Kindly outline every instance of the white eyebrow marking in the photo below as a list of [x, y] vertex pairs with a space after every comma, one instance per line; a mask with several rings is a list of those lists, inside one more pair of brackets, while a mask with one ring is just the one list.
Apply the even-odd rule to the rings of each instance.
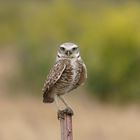
[[72, 48], [77, 47], [78, 49], [78, 46], [76, 44], [67, 42], [68, 43], [63, 43], [63, 44], [59, 46], [62, 47], [63, 47], [67, 49], [67, 50], [71, 50]]

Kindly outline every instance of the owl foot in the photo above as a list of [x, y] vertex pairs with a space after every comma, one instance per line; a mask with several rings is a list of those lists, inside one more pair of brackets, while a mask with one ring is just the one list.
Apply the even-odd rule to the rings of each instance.
[[74, 115], [74, 114], [73, 110], [69, 107], [68, 107], [64, 110], [67, 115], [72, 115], [70, 116]]
[[57, 115], [58, 121], [60, 119], [64, 119], [64, 110], [58, 110]]
[[65, 115], [70, 115], [70, 116], [74, 115], [73, 110], [69, 107], [65, 108], [67, 109], [62, 110], [58, 110], [57, 115], [58, 119], [65, 119]]

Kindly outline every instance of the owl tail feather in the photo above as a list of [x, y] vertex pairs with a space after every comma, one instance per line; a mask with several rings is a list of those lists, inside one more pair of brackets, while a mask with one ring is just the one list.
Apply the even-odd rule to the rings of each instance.
[[54, 102], [54, 98], [49, 96], [48, 94], [44, 93], [43, 96], [43, 103], [50, 103]]

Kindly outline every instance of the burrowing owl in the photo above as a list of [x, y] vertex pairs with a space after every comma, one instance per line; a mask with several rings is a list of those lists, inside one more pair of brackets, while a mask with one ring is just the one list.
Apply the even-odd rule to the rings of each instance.
[[78, 46], [72, 43], [65, 43], [61, 45], [60, 44], [58, 51], [56, 59], [56, 62], [52, 69], [50, 71], [44, 84], [43, 91], [43, 102], [46, 103], [51, 103], [55, 100], [57, 104], [57, 97], [67, 106], [65, 107], [69, 107], [65, 100], [64, 101], [63, 95], [75, 89], [79, 86], [84, 83], [87, 77], [87, 72], [86, 67], [80, 55], [79, 48]]

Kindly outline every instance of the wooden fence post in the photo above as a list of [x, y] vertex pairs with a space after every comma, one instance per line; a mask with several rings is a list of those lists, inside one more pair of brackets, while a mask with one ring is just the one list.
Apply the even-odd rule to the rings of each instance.
[[60, 110], [58, 113], [58, 119], [60, 120], [61, 134], [61, 140], [73, 140], [72, 125], [72, 121], [73, 111], [72, 110], [70, 111], [67, 109], [63, 110]]

